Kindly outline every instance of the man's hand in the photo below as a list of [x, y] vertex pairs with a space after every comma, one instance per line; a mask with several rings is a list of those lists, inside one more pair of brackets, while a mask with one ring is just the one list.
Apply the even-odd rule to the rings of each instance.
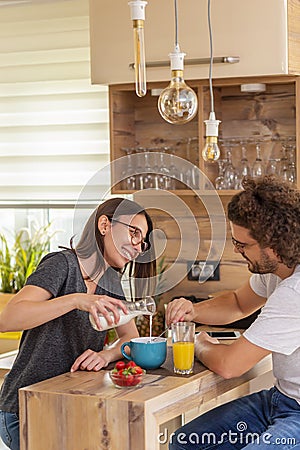
[[195, 345], [200, 345], [205, 342], [209, 342], [215, 344], [219, 344], [219, 342], [217, 338], [214, 338], [208, 335], [208, 333], [204, 331], [201, 331], [195, 335]]
[[206, 333], [207, 332], [202, 331], [202, 332], [196, 334], [195, 337], [195, 348], [194, 353], [198, 360], [202, 361], [201, 358], [201, 353], [204, 349], [205, 348], [207, 343], [214, 344], [219, 344], [219, 343], [218, 339], [214, 338], [213, 338]]
[[226, 379], [237, 377], [242, 375], [249, 370], [263, 358], [272, 352], [256, 345], [255, 345], [242, 336], [229, 344], [220, 343], [218, 339], [210, 337], [206, 332], [200, 332], [195, 339], [195, 355], [201, 363], [214, 372]]
[[168, 304], [166, 312], [166, 322], [168, 326], [172, 323], [183, 321], [192, 321], [195, 315], [193, 303], [185, 298], [179, 298], [175, 299]]

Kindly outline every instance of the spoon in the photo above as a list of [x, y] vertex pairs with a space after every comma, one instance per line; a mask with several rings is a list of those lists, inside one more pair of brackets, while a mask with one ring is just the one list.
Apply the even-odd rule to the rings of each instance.
[[152, 341], [157, 339], [163, 336], [170, 328], [171, 327], [167, 327], [160, 335], [153, 338]]

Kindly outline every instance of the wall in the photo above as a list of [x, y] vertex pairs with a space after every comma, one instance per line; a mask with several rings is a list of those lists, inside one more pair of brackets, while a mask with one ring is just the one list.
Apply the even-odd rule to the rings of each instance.
[[[161, 193], [158, 198], [154, 192], [148, 196], [142, 191], [135, 194], [135, 200], [149, 209], [150, 214], [153, 219], [155, 228], [159, 230], [156, 239], [157, 244], [156, 249], [158, 255], [165, 255], [168, 266], [164, 288], [167, 292], [163, 295], [164, 301], [170, 300], [173, 296], [182, 295], [191, 295], [200, 296], [231, 289], [236, 288], [246, 281], [249, 277], [247, 265], [239, 254], [234, 253], [227, 220], [225, 224], [226, 207], [230, 197], [222, 197], [220, 204], [224, 209], [224, 218], [220, 217], [220, 225], [224, 232], [226, 237], [224, 250], [221, 254], [222, 258], [220, 262], [220, 281], [209, 281], [200, 284], [196, 281], [189, 281], [186, 276], [187, 260], [200, 259], [206, 259], [210, 249], [212, 239], [211, 218], [204, 204], [198, 196], [184, 196], [180, 197], [167, 195], [164, 197]], [[211, 212], [217, 209], [211, 206], [214, 198], [209, 198], [206, 203]], [[218, 248], [212, 249], [213, 258], [217, 258]]]
[[[223, 158], [225, 158], [228, 146], [232, 147], [233, 164], [237, 166], [241, 159], [241, 141], [246, 141], [248, 161], [251, 168], [256, 158], [255, 146], [258, 141], [261, 145], [262, 157], [266, 164], [269, 158], [282, 158], [282, 140], [294, 137], [298, 132], [298, 118], [296, 114], [296, 97], [298, 90], [298, 81], [282, 78], [278, 80], [269, 78], [266, 91], [258, 94], [241, 93], [241, 80], [214, 81], [215, 101], [217, 117], [221, 120], [220, 130], [222, 139], [231, 139], [231, 143], [220, 143]], [[211, 243], [211, 227], [208, 213], [203, 203], [194, 195], [181, 196], [182, 205], [171, 205], [171, 195], [165, 202], [162, 195], [154, 201], [154, 192], [148, 199], [144, 192], [135, 195], [136, 200], [153, 207], [151, 214], [154, 219], [156, 227], [164, 232], [168, 240], [167, 246], [163, 252], [170, 266], [176, 265], [178, 279], [173, 278], [173, 287], [164, 296], [166, 300], [178, 295], [192, 295], [210, 294], [218, 291], [237, 288], [249, 278], [247, 265], [241, 255], [234, 253], [227, 224], [227, 237], [220, 265], [220, 282], [210, 281], [200, 285], [197, 281], [188, 281], [186, 277], [181, 277], [180, 272], [186, 270], [186, 259], [206, 259]], [[176, 143], [180, 143], [180, 137], [197, 136], [197, 123], [191, 122], [183, 127], [166, 126], [157, 119], [158, 113], [150, 96], [144, 103], [139, 102], [136, 109], [128, 107], [122, 116], [120, 104], [114, 102], [117, 127], [113, 136], [117, 155], [123, 137], [130, 146], [134, 139], [141, 145], [152, 145], [157, 142], [161, 145], [173, 145], [175, 149], [174, 155], [190, 159]], [[195, 249], [197, 229], [187, 229], [188, 238], [178, 258], [182, 239], [177, 222], [186, 222], [187, 207], [191, 210], [191, 215], [195, 217], [200, 235], [200, 250]], [[212, 182], [217, 175], [217, 164], [206, 164], [205, 169]], [[203, 104], [204, 116], [208, 118], [209, 104], [208, 90], [204, 87]], [[193, 150], [191, 161], [202, 164], [201, 147]], [[222, 205], [225, 211], [232, 192], [228, 193], [220, 192]], [[131, 111], [131, 116], [126, 118], [127, 111]], [[125, 129], [130, 130], [125, 137]], [[174, 217], [165, 211], [173, 212]]]

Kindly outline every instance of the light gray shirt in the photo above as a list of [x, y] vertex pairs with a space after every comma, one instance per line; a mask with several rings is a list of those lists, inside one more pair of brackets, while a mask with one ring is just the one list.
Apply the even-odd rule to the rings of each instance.
[[244, 337], [252, 343], [268, 350], [272, 351], [273, 367], [273, 371], [276, 381], [275, 385], [282, 393], [294, 399], [300, 403], [300, 265], [298, 265], [291, 276], [283, 280], [272, 274], [263, 275], [255, 274], [250, 279], [250, 283], [251, 287], [256, 294], [268, 298], [260, 314], [255, 321], [244, 333]]

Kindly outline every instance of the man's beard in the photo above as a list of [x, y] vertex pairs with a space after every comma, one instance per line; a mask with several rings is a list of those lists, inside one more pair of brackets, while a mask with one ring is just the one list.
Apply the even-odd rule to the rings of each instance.
[[260, 274], [274, 273], [277, 270], [278, 266], [278, 262], [277, 260], [273, 260], [266, 254], [264, 250], [261, 250], [261, 256], [260, 261], [257, 261], [253, 262], [248, 258], [244, 255], [243, 256], [248, 262], [248, 269], [251, 273]]

